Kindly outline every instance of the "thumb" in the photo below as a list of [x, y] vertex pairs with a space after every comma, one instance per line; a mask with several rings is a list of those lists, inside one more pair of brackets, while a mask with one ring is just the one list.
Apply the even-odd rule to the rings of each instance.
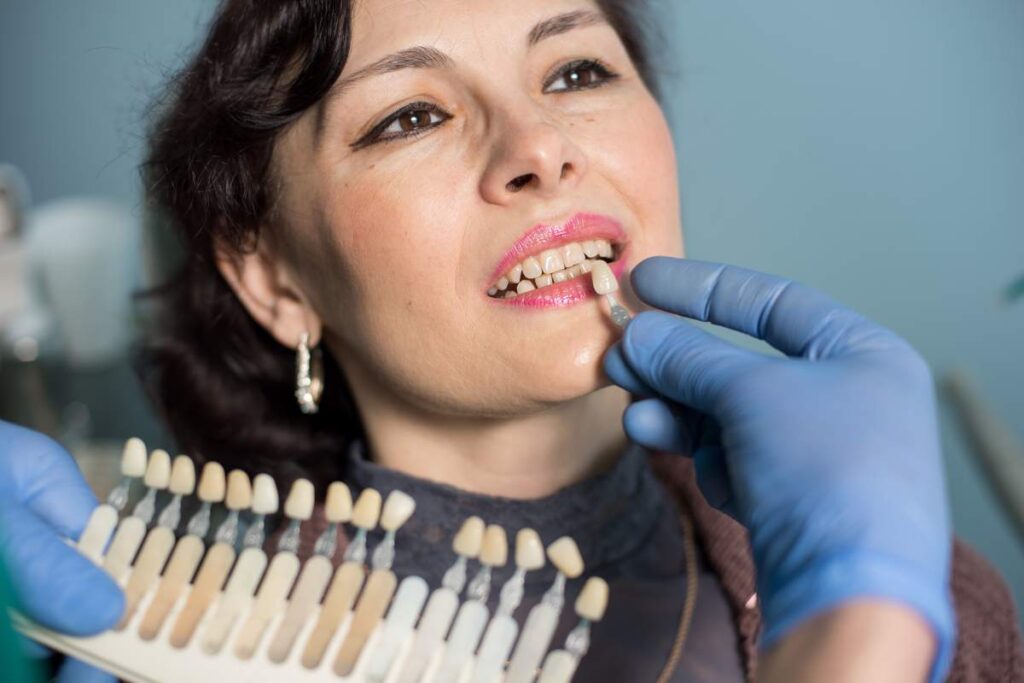
[[734, 381], [763, 359], [758, 354], [739, 348], [720, 338], [697, 328], [680, 317], [657, 311], [639, 313], [628, 326], [621, 343], [623, 357], [638, 379], [661, 396], [715, 417], [719, 417], [721, 401]]
[[14, 503], [0, 503], [0, 551], [8, 569], [17, 600], [27, 616], [46, 627], [73, 635], [91, 635], [113, 626], [123, 611], [124, 599], [121, 590], [103, 570], [65, 543], [49, 525], [25, 507]]

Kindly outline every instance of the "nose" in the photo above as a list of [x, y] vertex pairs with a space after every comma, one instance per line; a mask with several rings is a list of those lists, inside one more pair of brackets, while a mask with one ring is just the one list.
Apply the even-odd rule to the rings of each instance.
[[501, 205], [514, 201], [516, 195], [531, 193], [542, 198], [552, 198], [576, 185], [586, 172], [586, 156], [558, 125], [542, 119], [535, 118], [525, 122], [515, 122], [504, 127], [481, 182], [481, 195], [490, 203]]

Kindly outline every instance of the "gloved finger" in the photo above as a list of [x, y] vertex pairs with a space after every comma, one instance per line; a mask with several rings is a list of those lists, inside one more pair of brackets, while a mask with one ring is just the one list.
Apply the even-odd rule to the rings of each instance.
[[68, 658], [60, 667], [56, 680], [59, 683], [115, 683], [118, 679], [111, 674], [76, 659]]
[[688, 415], [676, 413], [670, 406], [660, 399], [647, 399], [630, 404], [623, 416], [624, 429], [631, 440], [653, 450], [689, 455], [692, 454], [695, 446], [692, 420], [688, 419]]
[[698, 448], [694, 454], [695, 472], [698, 486], [708, 503], [712, 506], [736, 518], [732, 489], [728, 473], [727, 462], [721, 447], [718, 443], [709, 443]]
[[17, 637], [19, 641], [21, 650], [25, 657], [35, 659], [42, 659], [51, 656], [51, 650], [45, 646], [17, 632]]
[[623, 357], [640, 381], [655, 390], [661, 396], [714, 417], [718, 416], [721, 401], [728, 393], [734, 380], [740, 378], [757, 364], [771, 361], [759, 354], [739, 348], [724, 340], [701, 330], [679, 317], [660, 312], [642, 312], [636, 316], [628, 326], [621, 341]]
[[55, 441], [39, 433], [8, 423], [0, 422], [0, 482], [4, 482], [0, 493], [6, 500], [20, 502], [63, 535], [76, 540], [79, 536], [97, 502], [71, 455]]
[[623, 357], [620, 343], [616, 342], [606, 353], [603, 362], [605, 373], [612, 382], [634, 395], [647, 398], [657, 395], [651, 388], [645, 385], [633, 371]]
[[822, 293], [787, 279], [734, 266], [667, 257], [651, 257], [632, 270], [631, 281], [637, 296], [652, 306], [688, 317], [726, 327], [763, 340], [786, 355], [814, 360], [842, 354], [849, 344], [855, 342], [863, 349], [865, 340], [873, 346], [903, 344], [899, 337], [836, 302]]
[[91, 635], [112, 627], [125, 609], [123, 592], [105, 572], [66, 543], [46, 523], [25, 507], [4, 501], [0, 506], [0, 552], [9, 571], [12, 586], [26, 616], [51, 629], [73, 635]]

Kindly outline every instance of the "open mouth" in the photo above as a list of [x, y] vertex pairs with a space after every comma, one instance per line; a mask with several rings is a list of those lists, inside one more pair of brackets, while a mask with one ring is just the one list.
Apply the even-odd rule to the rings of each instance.
[[590, 273], [596, 260], [601, 260], [610, 263], [617, 261], [624, 245], [610, 239], [593, 239], [565, 243], [557, 247], [546, 249], [537, 254], [528, 256], [515, 264], [486, 291], [489, 297], [497, 299], [512, 299], [570, 281]]

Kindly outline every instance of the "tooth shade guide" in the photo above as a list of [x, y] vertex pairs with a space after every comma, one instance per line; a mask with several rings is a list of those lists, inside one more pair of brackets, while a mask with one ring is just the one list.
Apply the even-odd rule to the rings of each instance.
[[104, 550], [117, 525], [119, 517], [118, 510], [108, 504], [102, 504], [93, 510], [88, 521], [85, 529], [79, 539], [77, 546], [80, 552], [95, 563], [101, 563]]
[[348, 561], [342, 564], [333, 577], [325, 598], [316, 624], [307, 641], [301, 657], [302, 665], [308, 669], [314, 669], [320, 666], [330, 643], [345, 617], [349, 614], [366, 576], [364, 567], [361, 563]]
[[401, 582], [386, 616], [380, 638], [372, 651], [368, 674], [369, 681], [385, 681], [390, 672], [401, 646], [412, 634], [416, 621], [420, 614], [427, 599], [429, 588], [425, 580], [417, 576], [408, 576]]
[[252, 599], [266, 566], [266, 554], [258, 548], [246, 548], [239, 557], [239, 560], [231, 571], [229, 578], [212, 617], [206, 624], [202, 637], [203, 651], [209, 654], [218, 654], [246, 607], [252, 603]]
[[165, 450], [157, 449], [150, 456], [144, 476], [144, 483], [148, 488], [160, 490], [166, 489], [169, 483], [171, 471], [171, 462], [169, 454]]
[[338, 676], [347, 676], [351, 674], [374, 629], [380, 621], [396, 589], [397, 581], [395, 574], [388, 569], [377, 569], [370, 574], [353, 616], [351, 625], [343, 640], [334, 662], [333, 669]]
[[123, 476], [131, 478], [140, 478], [144, 476], [146, 471], [148, 458], [145, 443], [140, 439], [133, 437], [127, 440], [122, 453], [121, 472]]
[[334, 482], [329, 486], [324, 508], [324, 515], [329, 523], [339, 523], [347, 521], [351, 519], [353, 511], [353, 503], [349, 487], [345, 484], [341, 482]]
[[171, 461], [166, 451], [157, 449], [149, 457], [143, 481], [147, 488], [145, 495], [136, 505], [131, 516], [123, 519], [117, 527], [109, 548], [103, 560], [103, 567], [116, 582], [120, 582], [128, 570], [145, 536], [147, 526], [155, 512], [156, 491], [168, 488], [171, 472]]
[[204, 465], [201, 473], [197, 492], [197, 496], [201, 502], [217, 503], [224, 500], [226, 493], [226, 476], [223, 468], [219, 463], [213, 462], [209, 462]]
[[172, 494], [182, 496], [192, 494], [195, 488], [196, 479], [195, 468], [191, 459], [187, 456], [183, 455], [179, 455], [173, 460], [169, 481], [169, 490]]
[[[185, 647], [192, 641], [199, 623], [206, 613], [227, 579], [235, 559], [234, 548], [224, 543], [216, 543], [205, 555], [183, 609], [174, 621], [170, 635], [170, 643], [172, 647], [180, 649]], [[245, 573], [242, 569], [244, 564], [240, 561], [231, 577], [234, 580]], [[222, 611], [225, 603], [229, 600], [225, 595], [219, 608]]]
[[300, 632], [323, 597], [333, 570], [330, 559], [321, 555], [317, 555], [308, 559], [303, 566], [294, 590], [289, 598], [283, 619], [271, 641], [268, 653], [270, 662], [281, 663], [289, 657]]
[[153, 640], [158, 634], [170, 612], [181, 596], [200, 563], [204, 550], [203, 540], [193, 535], [186, 535], [176, 545], [153, 599], [143, 617], [139, 627], [139, 635], [144, 640]]
[[364, 489], [357, 499], [355, 504], [351, 521], [354, 526], [364, 529], [371, 529], [376, 526], [379, 519], [382, 502], [380, 493], [374, 489]]
[[518, 622], [512, 616], [521, 602], [524, 590], [525, 572], [543, 567], [545, 563], [545, 549], [539, 536], [535, 530], [523, 527], [516, 535], [515, 561], [517, 570], [501, 589], [498, 611], [485, 630], [475, 662], [472, 683], [492, 683], [499, 675], [511, 651], [519, 632]]
[[531, 609], [522, 629], [522, 634], [517, 642], [504, 679], [504, 683], [529, 683], [533, 680], [554, 635], [560, 612], [548, 603], [541, 601]]
[[441, 586], [433, 591], [428, 601], [408, 654], [398, 677], [398, 683], [414, 683], [420, 680], [434, 654], [439, 648], [455, 617], [459, 604], [459, 594], [465, 585], [467, 560], [479, 556], [486, 528], [484, 521], [479, 516], [471, 516], [465, 520], [453, 539], [452, 549], [457, 558], [445, 574]]
[[[175, 543], [171, 527], [157, 525], [147, 534], [144, 520], [135, 515], [125, 518], [125, 528], [141, 527], [141, 550], [133, 562], [129, 555], [126, 588], [129, 607], [117, 629], [84, 639], [55, 634], [19, 618], [16, 623], [34, 638], [129, 680], [189, 680], [201, 683], [229, 681], [335, 680], [333, 669], [350, 671], [352, 681], [436, 681], [444, 663], [442, 647], [463, 662], [450, 668], [469, 679], [473, 674], [473, 662], [488, 656], [483, 645], [476, 659], [472, 656], [483, 633], [496, 632], [504, 648], [516, 626], [500, 609], [492, 620], [482, 599], [468, 599], [459, 620], [459, 595], [465, 583], [445, 577], [444, 585], [430, 594], [422, 578], [411, 575], [399, 582], [392, 572], [378, 564], [360, 598], [364, 567], [362, 562], [346, 562], [334, 573], [326, 554], [315, 555], [302, 564], [288, 551], [269, 558], [258, 547], [247, 547], [235, 561], [234, 538], [203, 549], [207, 526], [187, 524], [188, 533]], [[514, 554], [502, 529], [475, 518], [467, 520], [450, 542], [454, 563], [449, 570], [475, 556], [491, 567], [515, 560], [518, 572], [544, 564], [538, 536], [526, 529], [517, 533]], [[223, 477], [219, 492], [211, 492], [206, 482], [216, 468], [204, 467], [199, 480], [175, 473], [188, 466], [174, 462], [166, 482], [177, 495], [189, 494], [208, 505], [231, 497], [236, 505], [256, 502], [249, 479], [239, 472]], [[305, 657], [320, 624], [316, 607], [325, 585], [349, 576], [352, 587], [337, 622], [327, 631], [317, 663]], [[404, 494], [392, 494], [386, 502], [363, 504], [362, 523], [378, 522], [393, 535], [413, 512], [415, 501]], [[335, 486], [334, 500], [321, 513], [330, 524], [340, 523], [355, 508]], [[306, 502], [284, 504], [297, 518], [305, 515]], [[581, 596], [580, 615], [596, 616], [598, 608], [585, 606]], [[236, 495], [229, 495], [227, 479], [235, 481]], [[329, 610], [330, 588], [319, 617]], [[237, 494], [239, 484], [248, 490], [241, 498]], [[453, 635], [447, 645], [443, 638], [450, 629]], [[99, 559], [109, 562], [110, 552]]]
[[[189, 532], [175, 546], [163, 577], [160, 581], [153, 599], [139, 626], [139, 636], [145, 640], [154, 639], [167, 618], [170, 611], [181, 595], [200, 563], [204, 549], [203, 535], [208, 532], [209, 516], [209, 506], [213, 503], [223, 501], [227, 493], [226, 477], [222, 465], [211, 461], [202, 469], [197, 497], [204, 505], [189, 522], [187, 528]], [[241, 480], [236, 476], [232, 483], [236, 489], [233, 502], [239, 503], [237, 487], [241, 485], [248, 489], [248, 478], [243, 475]], [[205, 607], [191, 600], [190, 609], [205, 613]], [[202, 518], [201, 530], [193, 531], [193, 523]], [[226, 577], [227, 568], [218, 571]], [[218, 590], [223, 581], [223, 576], [217, 583]], [[195, 591], [194, 595], [201, 596], [203, 591]], [[215, 558], [218, 553], [211, 553], [210, 557]]]
[[584, 569], [584, 564], [577, 545], [569, 536], [563, 536], [547, 547], [547, 555], [552, 564], [563, 574], [571, 580], [581, 575]]
[[[274, 480], [268, 475], [260, 473], [253, 479], [250, 494], [252, 511], [258, 515], [276, 514], [279, 504], [278, 493]], [[229, 499], [228, 508], [232, 507], [230, 493], [231, 489], [229, 481]], [[242, 507], [248, 507], [248, 502]], [[248, 482], [247, 476], [244, 481]], [[243, 476], [242, 472], [237, 472]]]
[[313, 485], [309, 480], [303, 479], [299, 479], [294, 482], [285, 503], [284, 511], [286, 516], [294, 520], [306, 521], [310, 519], [315, 505], [315, 493]]
[[110, 493], [106, 501], [94, 509], [77, 543], [80, 552], [95, 563], [100, 565], [108, 543], [115, 532], [120, 516], [120, 512], [126, 505], [129, 497], [132, 480], [144, 477], [147, 468], [148, 458], [145, 443], [140, 439], [133, 437], [126, 441], [122, 453], [120, 467], [122, 479]]
[[116, 628], [123, 629], [134, 615], [139, 603], [157, 581], [175, 544], [175, 538], [173, 530], [159, 525], [147, 535], [132, 570], [124, 590], [125, 598], [125, 609]]

